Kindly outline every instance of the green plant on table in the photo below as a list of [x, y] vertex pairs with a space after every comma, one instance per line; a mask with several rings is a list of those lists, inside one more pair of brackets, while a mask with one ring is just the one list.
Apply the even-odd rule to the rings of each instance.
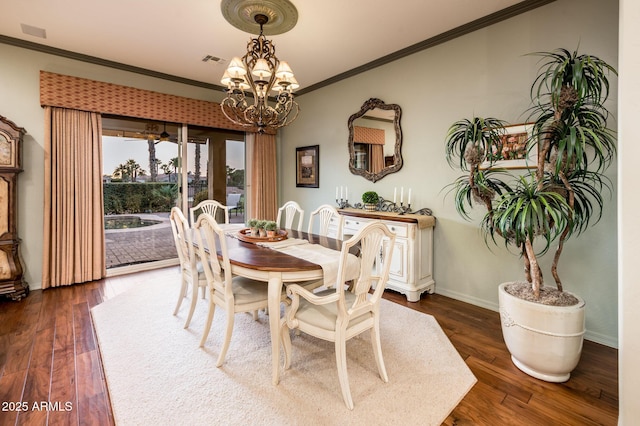
[[368, 204], [376, 204], [379, 202], [379, 198], [378, 194], [374, 191], [367, 191], [362, 194], [362, 199], [363, 203]]

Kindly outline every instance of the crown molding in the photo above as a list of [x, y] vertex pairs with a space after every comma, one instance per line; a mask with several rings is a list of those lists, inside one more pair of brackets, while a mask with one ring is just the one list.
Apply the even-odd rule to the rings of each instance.
[[75, 52], [44, 45], [7, 36], [0, 34], [0, 43], [6, 44], [57, 56], [111, 68], [166, 80], [204, 88], [222, 91], [224, 87], [213, 84], [185, 78], [125, 64]]

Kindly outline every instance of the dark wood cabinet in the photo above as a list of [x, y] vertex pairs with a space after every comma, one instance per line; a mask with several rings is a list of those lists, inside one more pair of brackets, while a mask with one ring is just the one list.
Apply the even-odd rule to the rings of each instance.
[[22, 171], [21, 158], [22, 143], [25, 130], [4, 117], [0, 115], [0, 296], [7, 296], [15, 300], [19, 300], [28, 294], [29, 288], [23, 277], [24, 270], [19, 248], [20, 240], [17, 234], [17, 175]]

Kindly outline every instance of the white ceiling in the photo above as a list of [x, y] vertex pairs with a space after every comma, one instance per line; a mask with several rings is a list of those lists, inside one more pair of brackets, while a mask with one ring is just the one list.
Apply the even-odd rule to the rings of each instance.
[[[250, 36], [227, 23], [220, 12], [220, 0], [113, 0], [100, 2], [88, 0], [0, 0], [0, 41], [13, 41], [17, 39], [205, 83], [218, 85], [227, 64], [201, 61], [204, 56], [211, 55], [227, 60], [245, 53]], [[380, 58], [513, 6], [510, 10], [542, 4], [543, 0], [370, 0], [292, 0], [300, 15], [297, 24], [289, 33], [268, 37], [276, 44], [276, 55], [290, 64], [303, 91], [309, 87]], [[46, 39], [22, 33], [21, 24], [46, 30]]]

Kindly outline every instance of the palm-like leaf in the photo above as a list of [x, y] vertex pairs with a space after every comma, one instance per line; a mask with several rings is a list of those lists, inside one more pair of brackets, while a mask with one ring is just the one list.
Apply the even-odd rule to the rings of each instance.
[[478, 149], [484, 160], [490, 160], [486, 154], [492, 152], [493, 146], [499, 146], [500, 142], [500, 137], [504, 132], [504, 128], [505, 122], [499, 119], [474, 117], [472, 120], [464, 119], [457, 122], [450, 126], [446, 140], [446, 158], [450, 166], [457, 167], [464, 171], [470, 171], [470, 166], [465, 159], [465, 154], [471, 146]]
[[607, 76], [610, 72], [617, 75], [616, 70], [604, 61], [594, 56], [583, 54], [579, 55], [577, 51], [571, 52], [565, 49], [559, 49], [553, 52], [537, 52], [530, 55], [543, 57], [538, 75], [531, 88], [531, 96], [534, 101], [546, 99], [548, 93], [551, 98], [551, 103], [557, 107], [561, 97], [561, 91], [564, 86], [569, 86], [575, 89], [581, 100], [591, 99], [595, 104], [603, 104], [607, 99], [609, 92], [609, 82]]
[[614, 161], [616, 149], [615, 144], [615, 133], [606, 127], [608, 111], [598, 108], [592, 108], [588, 105], [583, 105], [569, 110], [571, 114], [566, 113], [562, 120], [556, 120], [554, 111], [550, 109], [544, 110], [539, 106], [532, 110], [532, 116], [538, 116], [534, 125], [533, 134], [541, 140], [546, 138], [552, 145], [552, 149], [547, 154], [546, 160], [549, 161], [552, 154], [557, 153], [554, 169], [557, 175], [561, 170], [568, 171], [572, 169], [587, 169], [590, 164], [596, 164], [596, 170], [603, 171]]
[[526, 240], [533, 242], [538, 237], [542, 237], [545, 241], [545, 245], [538, 254], [542, 254], [548, 250], [552, 241], [556, 239], [562, 232], [567, 223], [571, 221], [570, 209], [563, 196], [553, 191], [538, 190], [534, 174], [527, 176], [521, 176], [512, 191], [504, 194], [491, 214], [487, 213], [482, 223], [482, 229], [486, 239], [491, 238], [495, 243], [497, 234], [504, 236], [506, 246], [513, 243], [520, 248]]
[[[567, 176], [567, 180], [574, 193], [574, 197], [572, 209], [572, 215], [568, 237], [572, 234], [579, 234], [583, 232], [590, 226], [598, 222], [601, 218], [604, 205], [604, 201], [602, 193], [605, 189], [611, 193], [611, 188], [609, 179], [602, 175], [596, 172], [587, 170], [577, 170]], [[561, 191], [563, 195], [566, 194], [562, 181], [551, 175], [546, 175], [544, 187]]]
[[[508, 184], [504, 182], [504, 178], [508, 176], [503, 169], [489, 169], [485, 170], [479, 170], [472, 174], [475, 186], [481, 193], [490, 194], [499, 197], [503, 194], [512, 190]], [[450, 188], [449, 192], [454, 192], [455, 206], [458, 213], [467, 220], [471, 220], [470, 211], [478, 200], [474, 196], [474, 188], [469, 175], [464, 175], [456, 179], [452, 184], [448, 185]]]

